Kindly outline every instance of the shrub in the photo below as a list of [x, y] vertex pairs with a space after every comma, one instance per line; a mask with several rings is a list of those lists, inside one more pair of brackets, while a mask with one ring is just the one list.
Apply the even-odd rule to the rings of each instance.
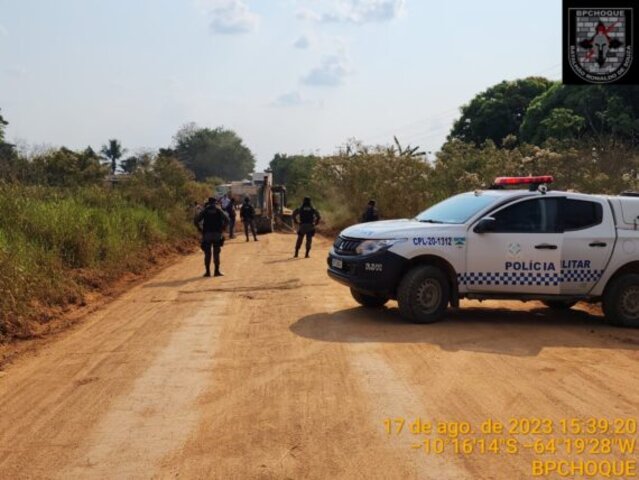
[[[33, 333], [34, 319], [44, 319], [40, 314], [48, 308], [77, 302], [88, 289], [99, 287], [109, 280], [127, 271], [138, 271], [150, 256], [150, 249], [153, 245], [174, 243], [194, 234], [186, 203], [173, 203], [170, 208], [159, 208], [133, 201], [126, 192], [98, 187], [62, 188], [0, 184], [0, 291], [0, 339], [14, 336], [23, 337]], [[140, 188], [140, 194], [156, 198], [147, 188]]]
[[325, 216], [336, 222], [332, 227], [339, 228], [358, 221], [370, 199], [375, 199], [383, 216], [387, 218], [405, 218], [414, 216], [433, 200], [433, 194], [429, 188], [429, 178], [432, 172], [432, 167], [420, 157], [398, 154], [393, 149], [375, 148], [367, 148], [357, 144], [351, 144], [340, 153], [317, 161], [312, 178], [312, 188], [317, 204], [323, 206]]

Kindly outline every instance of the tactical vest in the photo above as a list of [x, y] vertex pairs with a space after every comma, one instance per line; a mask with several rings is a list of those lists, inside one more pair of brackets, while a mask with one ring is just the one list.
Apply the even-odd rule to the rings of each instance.
[[206, 233], [218, 233], [222, 232], [224, 225], [224, 215], [222, 211], [216, 207], [209, 207], [204, 210], [203, 215], [203, 231]]
[[253, 219], [255, 215], [255, 211], [251, 204], [243, 204], [241, 208], [240, 213], [241, 217], [244, 218]]
[[314, 208], [309, 206], [304, 206], [299, 209], [300, 224], [313, 224], [315, 221], [315, 212], [316, 212]]

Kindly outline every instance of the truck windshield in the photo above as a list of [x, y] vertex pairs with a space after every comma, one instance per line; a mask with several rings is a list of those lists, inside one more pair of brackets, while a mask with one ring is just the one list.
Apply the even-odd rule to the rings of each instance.
[[457, 224], [462, 224], [466, 222], [478, 212], [497, 200], [496, 196], [470, 193], [464, 193], [445, 200], [429, 208], [417, 216], [416, 220], [426, 223]]

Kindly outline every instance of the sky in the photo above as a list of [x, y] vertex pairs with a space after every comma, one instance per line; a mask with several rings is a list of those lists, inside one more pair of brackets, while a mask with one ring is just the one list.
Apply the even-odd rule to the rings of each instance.
[[10, 122], [6, 138], [25, 149], [46, 146], [99, 149], [110, 138], [118, 138], [130, 153], [169, 146], [180, 127], [191, 122], [203, 127], [234, 129], [256, 156], [258, 170], [265, 168], [276, 153], [330, 154], [352, 137], [369, 144], [388, 144], [396, 134], [403, 146], [409, 144], [433, 152], [440, 148], [463, 103], [497, 82], [536, 75], [559, 80], [561, 69], [561, 1], [545, 0], [293, 0], [0, 0], [0, 112]]

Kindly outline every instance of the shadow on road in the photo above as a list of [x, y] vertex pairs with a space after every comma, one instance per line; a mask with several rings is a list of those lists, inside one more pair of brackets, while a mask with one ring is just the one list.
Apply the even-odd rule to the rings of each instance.
[[297, 335], [311, 339], [328, 342], [367, 343], [419, 343], [435, 345], [447, 351], [466, 351], [525, 356], [535, 356], [545, 347], [580, 348], [595, 348], [639, 350], [639, 331], [611, 327], [604, 324], [602, 317], [581, 310], [555, 311], [544, 308], [536, 308], [524, 311], [520, 310], [478, 308], [470, 307], [450, 311], [442, 322], [426, 325], [411, 324], [402, 319], [397, 308], [387, 308], [376, 310], [354, 308], [331, 313], [314, 314], [302, 318], [290, 326], [290, 330]]
[[180, 279], [168, 281], [148, 283], [144, 285], [143, 284], [143, 288], [171, 288], [182, 287], [199, 280], [203, 280], [202, 274], [198, 276], [185, 279]]
[[270, 265], [283, 263], [287, 263], [298, 262], [304, 259], [299, 257], [295, 258], [291, 256], [289, 256], [289, 257], [281, 259], [275, 260], [273, 260], [262, 262], [266, 265]]

